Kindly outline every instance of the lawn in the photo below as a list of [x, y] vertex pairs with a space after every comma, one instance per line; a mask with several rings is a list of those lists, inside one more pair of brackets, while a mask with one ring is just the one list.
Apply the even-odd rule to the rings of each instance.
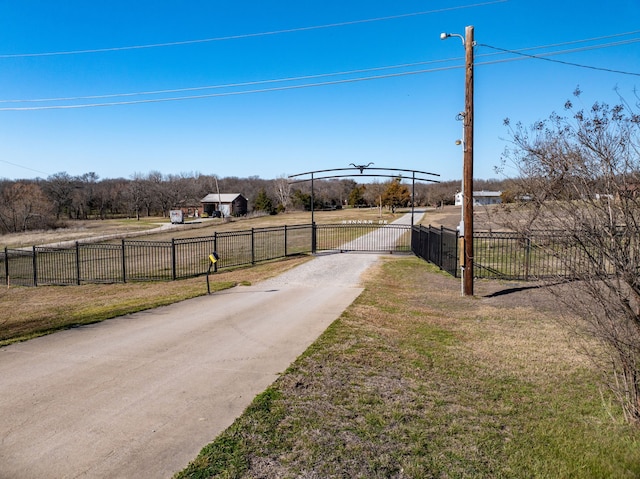
[[621, 413], [604, 390], [599, 390], [597, 368], [578, 353], [568, 339], [567, 321], [557, 321], [559, 307], [539, 288], [495, 295], [519, 285], [494, 281], [477, 281], [475, 298], [460, 297], [460, 282], [417, 259], [392, 257], [368, 274], [365, 293], [270, 387], [262, 393], [236, 422], [204, 450], [177, 478], [278, 478], [282, 477], [417, 478], [569, 478], [602, 477], [631, 478], [640, 476], [640, 433], [622, 421]]
[[[169, 218], [145, 217], [138, 221], [133, 219], [87, 220], [70, 220], [65, 227], [52, 230], [15, 233], [0, 235], [0, 248], [16, 248], [72, 241], [82, 241], [88, 238], [104, 237], [106, 242], [112, 238], [131, 237], [138, 239], [165, 240], [213, 235], [213, 232], [248, 230], [252, 228], [264, 228], [287, 225], [311, 224], [311, 212], [294, 211], [276, 215], [251, 215], [247, 217], [231, 218], [227, 221], [220, 219], [192, 219], [183, 225], [177, 225], [165, 230], [158, 230], [162, 226], [168, 227]], [[390, 223], [411, 210], [406, 209], [393, 214], [384, 208], [381, 212], [378, 208], [345, 208], [340, 210], [315, 212], [314, 218], [317, 224], [339, 224], [343, 221], [356, 220], [386, 221]], [[436, 226], [442, 225], [454, 229], [459, 221], [460, 207], [448, 206], [440, 209], [426, 208], [427, 214], [419, 221], [425, 225], [432, 224]], [[486, 216], [479, 209], [475, 214], [480, 218]]]
[[[53, 230], [16, 233], [0, 235], [0, 248], [16, 248], [72, 241], [82, 241], [86, 239], [103, 237], [105, 241], [125, 237], [157, 241], [213, 235], [214, 231], [223, 232], [288, 225], [311, 224], [311, 212], [294, 211], [289, 213], [274, 215], [251, 215], [244, 217], [221, 219], [214, 218], [210, 219], [191, 220], [182, 225], [169, 225], [169, 218], [153, 217], [145, 217], [138, 221], [134, 219], [88, 220], [69, 220], [64, 227]], [[394, 214], [384, 208], [381, 213], [378, 208], [346, 208], [339, 210], [315, 212], [314, 218], [317, 224], [339, 223], [349, 220], [381, 220], [391, 222], [401, 216], [402, 212]], [[163, 225], [167, 229], [160, 229]]]

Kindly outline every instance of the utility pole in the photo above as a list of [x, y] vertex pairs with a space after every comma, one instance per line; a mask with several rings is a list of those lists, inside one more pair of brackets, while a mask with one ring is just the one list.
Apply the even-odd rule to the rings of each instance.
[[464, 152], [463, 167], [464, 195], [463, 199], [464, 217], [464, 296], [474, 296], [474, 263], [473, 216], [473, 167], [474, 107], [474, 26], [467, 26], [465, 30], [465, 99], [464, 132]]
[[463, 146], [464, 150], [463, 163], [463, 175], [462, 190], [463, 200], [462, 209], [461, 234], [464, 239], [462, 265], [462, 287], [464, 296], [474, 296], [474, 268], [473, 209], [473, 146], [474, 104], [473, 100], [474, 94], [474, 54], [473, 49], [475, 45], [473, 26], [466, 26], [465, 31], [465, 36], [458, 34], [444, 33], [440, 34], [441, 41], [454, 36], [460, 38], [465, 48], [465, 110], [461, 115], [463, 122]]

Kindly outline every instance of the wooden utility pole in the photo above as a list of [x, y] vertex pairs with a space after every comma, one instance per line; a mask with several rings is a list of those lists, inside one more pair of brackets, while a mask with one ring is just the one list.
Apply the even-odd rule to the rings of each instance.
[[465, 62], [466, 66], [465, 87], [464, 141], [463, 174], [463, 184], [464, 256], [463, 291], [465, 296], [474, 296], [474, 264], [473, 215], [473, 147], [474, 104], [473, 99], [474, 91], [474, 26], [467, 26], [465, 30]]

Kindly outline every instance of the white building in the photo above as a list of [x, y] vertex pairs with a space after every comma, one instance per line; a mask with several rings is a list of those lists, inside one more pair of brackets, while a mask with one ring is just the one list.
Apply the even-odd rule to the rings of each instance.
[[[492, 205], [501, 203], [501, 191], [473, 191], [473, 202], [474, 206], [481, 206]], [[462, 206], [462, 193], [458, 192], [455, 196], [455, 206]]]

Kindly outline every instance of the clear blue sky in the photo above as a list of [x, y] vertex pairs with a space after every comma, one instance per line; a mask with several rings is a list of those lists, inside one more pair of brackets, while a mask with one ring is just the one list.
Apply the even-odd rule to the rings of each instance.
[[[158, 171], [167, 174], [193, 173], [266, 178], [372, 162], [377, 166], [423, 170], [440, 174], [443, 181], [462, 178], [462, 151], [454, 142], [463, 135], [456, 114], [464, 109], [464, 50], [460, 38], [439, 39], [441, 32], [464, 34], [466, 25], [475, 26], [475, 178], [498, 178], [494, 170], [507, 143], [503, 118], [530, 124], [562, 110], [565, 102], [579, 85], [585, 109], [595, 101], [618, 103], [616, 88], [628, 101], [635, 101], [634, 90], [640, 86], [640, 0], [584, 1], [533, 0], [479, 1], [358, 0], [160, 1], [0, 0], [0, 179], [41, 178], [64, 171], [74, 176], [93, 171], [104, 179]], [[556, 51], [579, 50], [546, 57], [591, 68], [502, 54], [484, 45], [538, 55]], [[363, 72], [269, 83], [265, 81], [372, 69]], [[343, 80], [420, 71], [425, 73], [349, 82]], [[120, 103], [112, 106], [54, 109], [44, 107], [96, 104]], [[171, 101], [155, 100], [193, 96], [205, 98]], [[134, 93], [177, 90], [147, 96]], [[373, 69], [424, 62], [403, 68]], [[280, 90], [257, 93], [246, 92], [276, 88]], [[598, 69], [617, 70], [634, 74], [607, 72]], [[55, 99], [62, 101], [7, 101]], [[122, 47], [160, 45], [133, 49]], [[81, 52], [53, 55], [30, 54]]]

